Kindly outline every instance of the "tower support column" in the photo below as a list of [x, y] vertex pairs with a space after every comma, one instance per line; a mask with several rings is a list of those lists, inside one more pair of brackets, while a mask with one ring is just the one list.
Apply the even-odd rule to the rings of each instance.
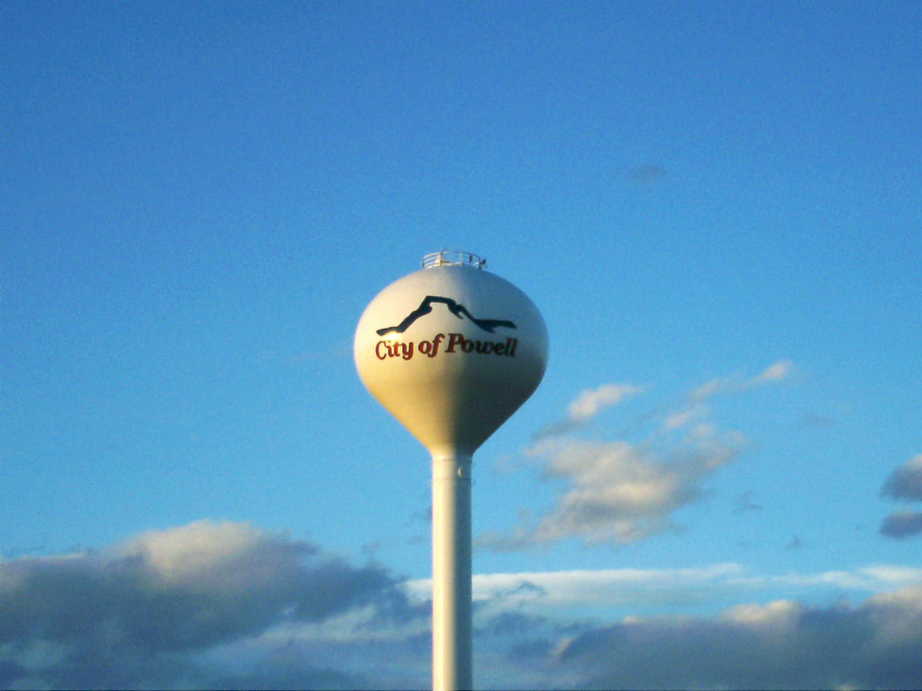
[[471, 456], [455, 455], [432, 456], [432, 509], [433, 569], [432, 577], [433, 691], [458, 691], [471, 689], [473, 684], [472, 663], [471, 520]]

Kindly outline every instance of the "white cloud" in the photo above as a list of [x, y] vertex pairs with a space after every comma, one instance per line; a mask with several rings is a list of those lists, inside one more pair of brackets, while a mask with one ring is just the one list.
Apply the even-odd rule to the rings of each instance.
[[847, 591], [862, 591], [876, 593], [911, 585], [922, 585], [922, 568], [882, 564], [877, 564], [857, 568], [852, 570], [831, 570], [813, 573], [809, 572], [805, 573], [795, 572], [776, 575], [742, 575], [736, 581], [754, 589], [793, 588], [800, 592], [820, 588], [830, 588]]
[[[744, 568], [737, 563], [724, 563], [697, 568], [577, 570], [481, 574], [473, 575], [473, 599], [479, 602], [494, 601], [506, 608], [532, 603], [548, 608], [578, 606], [606, 606], [636, 603], [639, 598], [674, 602], [691, 588], [697, 589], [704, 585], [721, 586], [743, 576]], [[417, 579], [404, 584], [412, 598], [420, 601], [431, 597], [431, 580]]]
[[568, 406], [568, 418], [543, 428], [526, 454], [538, 460], [545, 475], [563, 481], [563, 489], [553, 505], [536, 522], [523, 522], [507, 533], [482, 534], [475, 541], [479, 547], [501, 551], [514, 550], [576, 537], [590, 544], [629, 544], [676, 528], [671, 517], [676, 510], [701, 498], [707, 478], [735, 457], [745, 447], [746, 439], [740, 432], [720, 430], [710, 419], [709, 399], [720, 394], [737, 393], [786, 379], [794, 369], [789, 359], [771, 364], [756, 376], [715, 378], [691, 390], [680, 407], [664, 414], [656, 432], [643, 442], [580, 440], [568, 434], [606, 408], [642, 391], [639, 387], [625, 384], [610, 384], [581, 392]]
[[[849, 570], [833, 570], [817, 572], [793, 572], [778, 574], [753, 574], [740, 563], [728, 562], [693, 568], [574, 570], [476, 574], [472, 577], [474, 601], [491, 604], [493, 611], [509, 609], [547, 612], [554, 609], [577, 607], [630, 607], [635, 609], [649, 605], [699, 605], [704, 601], [716, 602], [745, 593], [755, 596], [760, 593], [774, 593], [780, 590], [804, 597], [817, 593], [882, 593], [910, 586], [922, 586], [922, 568], [899, 565], [877, 564]], [[426, 602], [431, 596], [431, 580], [417, 579], [404, 583], [408, 595], [416, 602]]]
[[594, 417], [605, 408], [618, 404], [628, 397], [642, 391], [639, 387], [622, 384], [609, 384], [593, 389], [583, 390], [568, 407], [568, 416], [571, 421], [578, 422], [584, 422]]
[[791, 601], [779, 600], [764, 605], [756, 604], [737, 605], [724, 612], [721, 618], [726, 621], [741, 623], [748, 627], [764, 629], [771, 628], [791, 629], [796, 622], [796, 618], [801, 609], [797, 603]]
[[570, 537], [581, 537], [591, 543], [611, 542], [624, 543], [633, 542], [668, 528], [668, 514], [674, 509], [691, 501], [698, 494], [693, 482], [680, 468], [667, 466], [640, 449], [624, 442], [600, 443], [571, 440], [542, 445], [531, 452], [547, 459], [546, 472], [566, 480], [570, 486], [553, 510], [540, 522], [531, 539], [540, 543]]
[[568, 538], [579, 538], [590, 544], [628, 544], [674, 528], [670, 516], [675, 510], [696, 500], [702, 493], [702, 484], [706, 477], [733, 458], [741, 447], [742, 437], [735, 434], [719, 435], [711, 426], [698, 426], [692, 431], [681, 448], [668, 451], [634, 445], [623, 441], [599, 442], [565, 438], [548, 438], [535, 444], [527, 453], [541, 460], [545, 474], [564, 481], [566, 487], [554, 506], [533, 526], [522, 525], [510, 535], [481, 535], [477, 545], [496, 550], [518, 549]]
[[200, 577], [214, 569], [223, 569], [241, 556], [259, 550], [261, 544], [268, 536], [250, 525], [230, 522], [200, 521], [164, 531], [152, 531], [144, 533], [121, 544], [114, 550], [114, 554], [128, 558], [139, 557], [158, 578], [171, 582], [186, 581]]
[[909, 567], [900, 565], [875, 565], [862, 568], [859, 572], [875, 582], [881, 584], [886, 587], [904, 587], [908, 585], [922, 585], [922, 568]]
[[760, 374], [751, 380], [751, 385], [780, 381], [789, 377], [793, 370], [793, 363], [789, 360], [781, 360], [769, 366]]
[[586, 424], [605, 409], [618, 404], [638, 393], [642, 392], [643, 388], [628, 384], [606, 384], [595, 388], [581, 391], [569, 405], [567, 409], [567, 416], [563, 419], [546, 425], [534, 435], [536, 439], [540, 439], [565, 435]]

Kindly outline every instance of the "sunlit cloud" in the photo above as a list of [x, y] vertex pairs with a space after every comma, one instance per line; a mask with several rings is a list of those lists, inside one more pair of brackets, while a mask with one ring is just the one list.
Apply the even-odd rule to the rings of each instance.
[[567, 480], [569, 487], [553, 511], [542, 520], [533, 534], [533, 539], [538, 543], [578, 536], [591, 543], [630, 543], [669, 529], [671, 525], [668, 517], [674, 510], [695, 500], [701, 494], [700, 479], [735, 456], [735, 449], [729, 446], [701, 448], [680, 461], [666, 462], [650, 451], [624, 442], [603, 443], [568, 440], [541, 444], [530, 452], [547, 460], [546, 473]]
[[607, 384], [596, 388], [583, 390], [568, 406], [567, 415], [564, 419], [548, 424], [535, 434], [536, 439], [564, 435], [586, 424], [604, 410], [620, 403], [630, 397], [642, 392], [643, 388], [628, 384]]
[[894, 587], [903, 587], [916, 584], [922, 585], [922, 568], [910, 567], [899, 565], [877, 565], [862, 568], [857, 572], [873, 580], [881, 585], [880, 589], [888, 589]]
[[606, 408], [619, 403], [628, 397], [641, 391], [639, 387], [621, 384], [612, 384], [582, 391], [568, 407], [568, 418], [575, 422], [582, 422], [590, 419]]
[[773, 363], [769, 366], [761, 373], [752, 379], [750, 385], [757, 385], [765, 383], [781, 381], [788, 378], [791, 374], [793, 370], [793, 363], [788, 360], [784, 360]]

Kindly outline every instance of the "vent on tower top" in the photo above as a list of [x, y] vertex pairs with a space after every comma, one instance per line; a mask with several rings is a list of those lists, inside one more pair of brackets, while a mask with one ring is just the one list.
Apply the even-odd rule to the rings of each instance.
[[441, 251], [425, 254], [422, 260], [422, 266], [427, 269], [442, 266], [460, 265], [469, 266], [479, 269], [483, 269], [486, 265], [486, 259], [472, 253], [458, 250], [439, 250]]

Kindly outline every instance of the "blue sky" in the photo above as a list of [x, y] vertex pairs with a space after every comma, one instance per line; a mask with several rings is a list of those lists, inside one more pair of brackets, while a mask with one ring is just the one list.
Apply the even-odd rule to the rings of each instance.
[[922, 142], [922, 5], [912, 2], [271, 3], [13, 2], [0, 4], [2, 382], [0, 546], [0, 687], [422, 688], [428, 684], [429, 479], [426, 452], [367, 395], [354, 372], [350, 344], [357, 319], [373, 295], [440, 247], [470, 250], [530, 295], [548, 324], [552, 357], [542, 387], [475, 456], [476, 679], [479, 688], [907, 687], [922, 676], [922, 425], [922, 308]]

